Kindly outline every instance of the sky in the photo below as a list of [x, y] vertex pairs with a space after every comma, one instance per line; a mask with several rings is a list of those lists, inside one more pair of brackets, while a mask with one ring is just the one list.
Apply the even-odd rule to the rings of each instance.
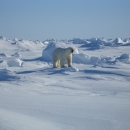
[[91, 37], [100, 38], [102, 37], [107, 38], [118, 38], [116, 37], [125, 38], [130, 38], [130, 0], [0, 0], [0, 35], [10, 39], [16, 38], [21, 39], [43, 40], [51, 38], [61, 39], [84, 38], [93, 38]]

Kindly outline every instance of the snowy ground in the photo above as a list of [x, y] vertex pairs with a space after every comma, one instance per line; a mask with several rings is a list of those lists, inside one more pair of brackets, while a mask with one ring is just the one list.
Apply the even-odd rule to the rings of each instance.
[[[122, 39], [118, 38], [114, 39], [82, 39], [60, 40], [50, 39], [43, 41], [19, 40], [18, 39], [10, 40], [0, 36], [0, 130], [129, 130], [130, 128], [130, 50], [130, 39]], [[56, 47], [66, 47], [71, 46], [75, 48], [75, 52], [73, 55], [73, 68], [52, 69], [51, 54]]]

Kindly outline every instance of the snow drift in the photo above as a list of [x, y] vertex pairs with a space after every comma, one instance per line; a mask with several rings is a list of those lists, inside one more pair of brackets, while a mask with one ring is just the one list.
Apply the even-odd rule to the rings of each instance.
[[13, 54], [10, 56], [6, 56], [6, 54], [2, 53], [0, 55], [0, 64], [1, 62], [0, 66], [3, 67], [21, 67], [23, 62], [22, 60], [22, 56], [18, 53]]

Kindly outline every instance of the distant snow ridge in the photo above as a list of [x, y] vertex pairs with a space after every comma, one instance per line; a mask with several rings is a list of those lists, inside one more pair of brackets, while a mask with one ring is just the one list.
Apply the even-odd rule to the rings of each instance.
[[116, 44], [120, 44], [124, 43], [122, 39], [120, 38], [116, 38], [113, 42]]
[[74, 44], [87, 44], [89, 42], [85, 39], [75, 38], [71, 40], [68, 41], [71, 42]]
[[89, 49], [93, 50], [98, 49], [102, 49], [106, 46], [114, 47], [119, 46], [129, 46], [130, 44], [130, 39], [125, 39], [117, 38], [113, 40], [113, 39], [98, 38], [85, 39], [75, 38], [71, 40], [68, 40], [74, 44], [82, 44], [81, 47], [87, 47]]
[[6, 40], [6, 38], [2, 36], [0, 36], [0, 40]]

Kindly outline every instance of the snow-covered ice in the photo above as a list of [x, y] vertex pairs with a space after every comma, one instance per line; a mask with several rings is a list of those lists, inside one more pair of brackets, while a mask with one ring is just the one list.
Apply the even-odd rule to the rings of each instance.
[[[0, 130], [124, 130], [130, 130], [130, 56], [130, 38], [124, 39], [119, 38], [111, 39], [99, 38], [83, 39], [77, 38], [66, 40], [48, 39], [43, 41], [23, 40], [25, 39], [20, 40], [16, 38], [12, 40], [0, 36]], [[70, 46], [73, 47], [75, 51], [73, 55], [73, 67], [53, 69], [51, 55], [55, 48], [60, 47], [66, 48]]]

